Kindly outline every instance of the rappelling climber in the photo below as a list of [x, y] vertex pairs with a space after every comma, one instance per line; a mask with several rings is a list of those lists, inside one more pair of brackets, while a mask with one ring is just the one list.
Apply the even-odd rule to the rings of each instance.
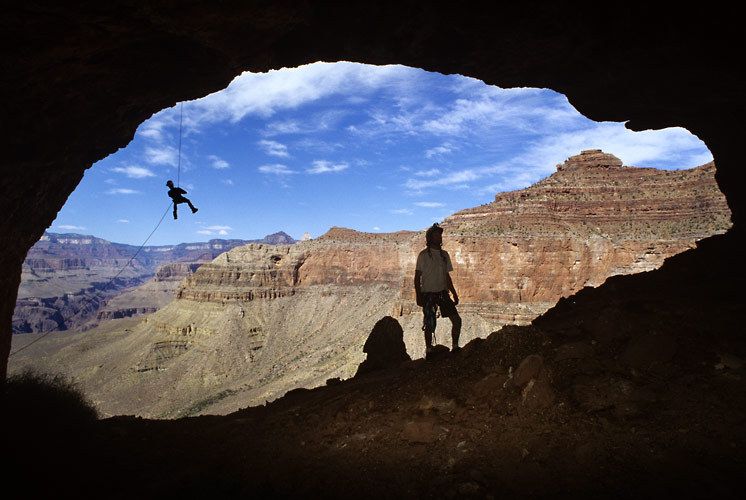
[[165, 186], [169, 187], [168, 195], [173, 201], [173, 218], [177, 220], [177, 208], [178, 204], [183, 203], [187, 203], [193, 213], [197, 213], [198, 208], [194, 207], [192, 203], [189, 199], [182, 196], [188, 192], [179, 187], [174, 187], [173, 180], [168, 180]]
[[[443, 228], [434, 223], [426, 232], [426, 240], [427, 248], [420, 252], [417, 259], [414, 281], [417, 305], [423, 307], [423, 325], [426, 347], [426, 356], [433, 351], [432, 341], [436, 326], [437, 311], [439, 307], [441, 316], [450, 318], [452, 325], [452, 351], [459, 351], [459, 339], [462, 321], [456, 309], [459, 299], [449, 273], [453, 268], [449, 254], [441, 249]], [[448, 291], [454, 296], [452, 301]]]

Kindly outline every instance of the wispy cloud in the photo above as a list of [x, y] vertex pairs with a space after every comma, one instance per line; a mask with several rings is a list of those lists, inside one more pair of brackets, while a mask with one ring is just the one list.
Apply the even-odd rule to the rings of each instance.
[[225, 236], [229, 234], [229, 232], [233, 230], [233, 228], [229, 226], [225, 225], [210, 225], [212, 226], [207, 226], [201, 229], [196, 231], [198, 234], [205, 235], [216, 235]]
[[306, 169], [306, 172], [310, 174], [316, 174], [331, 173], [340, 172], [345, 170], [350, 166], [346, 163], [333, 163], [329, 161], [323, 160], [316, 160], [309, 169]]
[[127, 188], [115, 188], [106, 191], [106, 194], [115, 195], [123, 194], [122, 195], [138, 194], [141, 192], [139, 191]]
[[153, 140], [159, 142], [163, 140], [163, 134], [162, 129], [152, 126], [148, 128], [144, 128], [138, 131], [138, 134], [145, 138]]
[[113, 172], [125, 174], [128, 177], [137, 179], [150, 177], [154, 177], [155, 175], [152, 171], [146, 168], [138, 166], [130, 165], [132, 166], [118, 167], [112, 168]]
[[297, 172], [282, 164], [269, 164], [265, 165], [258, 166], [258, 171], [265, 174], [282, 175], [289, 175], [296, 174]]
[[118, 219], [117, 222], [120, 223], [126, 224], [130, 222], [128, 219]]
[[404, 208], [400, 208], [398, 209], [392, 209], [388, 211], [392, 214], [399, 215], [412, 215], [413, 213], [414, 212], [410, 209]]
[[473, 182], [498, 173], [505, 170], [505, 167], [499, 166], [490, 166], [486, 167], [482, 167], [465, 169], [447, 172], [437, 178], [411, 178], [406, 181], [405, 187], [409, 189], [419, 191], [427, 188], [451, 186], [462, 186], [467, 187], [469, 182]]
[[440, 169], [436, 168], [432, 168], [434, 169], [424, 170], [414, 172], [414, 175], [420, 177], [433, 177], [441, 173]]
[[222, 179], [221, 182], [229, 186], [233, 186], [234, 185], [234, 181], [230, 179]]
[[662, 130], [649, 130], [638, 132], [627, 130], [622, 123], [605, 122], [595, 123], [583, 128], [549, 135], [541, 139], [508, 163], [523, 165], [539, 170], [545, 175], [553, 172], [556, 165], [585, 149], [601, 149], [620, 158], [625, 165], [665, 168], [690, 168], [712, 161], [712, 157], [700, 140], [685, 129], [678, 127], [667, 128]]
[[209, 155], [208, 158], [212, 167], [212, 168], [220, 170], [230, 168], [230, 164], [226, 161], [215, 155]]
[[425, 157], [429, 159], [447, 154], [453, 152], [455, 147], [451, 143], [446, 142], [439, 146], [434, 147], [429, 149], [425, 151]]
[[264, 151], [267, 155], [279, 157], [286, 158], [290, 156], [286, 145], [272, 140], [262, 140], [257, 143]]
[[[386, 85], [393, 79], [410, 74], [414, 70], [401, 66], [373, 66], [341, 62], [343, 63], [315, 63], [290, 69], [272, 70], [266, 73], [244, 73], [235, 78], [226, 89], [189, 103], [184, 112], [184, 124], [189, 127], [197, 127], [204, 123], [226, 122], [236, 123], [244, 117], [250, 115], [267, 118], [282, 110], [295, 109], [303, 105], [337, 94], [352, 94], [361, 95]], [[176, 114], [177, 110], [172, 108], [171, 114]]]
[[178, 151], [174, 148], [170, 146], [161, 146], [157, 147], [147, 147], [144, 152], [145, 161], [153, 165], [177, 166], [178, 162]]
[[415, 202], [414, 205], [425, 208], [440, 208], [445, 206], [445, 204], [444, 203], [436, 202]]
[[87, 228], [86, 227], [74, 225], [68, 225], [62, 224], [64, 225], [60, 225], [56, 226], [57, 229], [69, 231], [79, 231], [84, 230]]

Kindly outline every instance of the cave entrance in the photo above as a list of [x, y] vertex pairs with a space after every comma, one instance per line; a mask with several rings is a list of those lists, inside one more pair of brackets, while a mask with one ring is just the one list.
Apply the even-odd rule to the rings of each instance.
[[[611, 187], [602, 203], [574, 212], [556, 224], [587, 242], [545, 247], [560, 255], [561, 270], [542, 266], [541, 252], [520, 228], [535, 228], [537, 241], [547, 241], [545, 220], [533, 220], [520, 195], [501, 195], [500, 221], [482, 226], [466, 222], [484, 217], [497, 195], [527, 188], [553, 174], [566, 159], [579, 156], [568, 172], [588, 159], [595, 168], [618, 166], [603, 154], [616, 155], [623, 164], [674, 171], [701, 166], [713, 158], [700, 140], [682, 128], [640, 132], [627, 131], [623, 123], [593, 122], [577, 112], [563, 95], [547, 89], [502, 89], [465, 76], [436, 74], [404, 66], [378, 66], [344, 63], [321, 63], [258, 74], [240, 74], [225, 90], [161, 111], [142, 124], [127, 147], [93, 165], [69, 200], [41, 242], [48, 256], [27, 258], [19, 298], [28, 309], [13, 320], [30, 332], [95, 329], [82, 335], [86, 340], [100, 330], [118, 350], [129, 332], [138, 328], [167, 334], [145, 357], [127, 359], [125, 364], [139, 373], [158, 373], [191, 354], [207, 355], [211, 347], [199, 334], [218, 331], [186, 313], [174, 323], [134, 319], [167, 306], [184, 277], [228, 248], [282, 232], [296, 240], [326, 238], [348, 246], [316, 264], [329, 271], [305, 276], [305, 283], [315, 287], [347, 285], [370, 278], [376, 286], [393, 285], [382, 293], [401, 293], [401, 300], [370, 305], [370, 320], [380, 319], [380, 308], [399, 311], [413, 337], [421, 336], [408, 292], [409, 277], [390, 268], [409, 265], [402, 252], [382, 272], [348, 272], [361, 262], [385, 262], [388, 251], [401, 252], [397, 231], [420, 231], [435, 221], [452, 220], [452, 214], [466, 210], [450, 237], [456, 266], [471, 267], [455, 284], [471, 291], [461, 298], [484, 334], [498, 323], [525, 322], [553, 303], [539, 292], [548, 286], [530, 273], [558, 273], [568, 284], [553, 300], [582, 286], [600, 284], [605, 276], [620, 272], [620, 264], [597, 248], [631, 252], [622, 272], [645, 270], [661, 262], [660, 253], [624, 243], [623, 233], [646, 230], [669, 240], [684, 231], [655, 222], [652, 229], [627, 222], [624, 209], [654, 199], [614, 175], [594, 180], [593, 188]], [[149, 243], [150, 248], [121, 278], [121, 289], [144, 283], [142, 290], [153, 296], [96, 294], [96, 284], [106, 283], [152, 228], [168, 203], [165, 181], [175, 179], [181, 164], [180, 185], [201, 211], [192, 215], [182, 204], [177, 221], [168, 216]], [[267, 323], [245, 325], [244, 297], [197, 287], [180, 293], [183, 299], [207, 303], [213, 318], [226, 306], [251, 335], [244, 361], [257, 359], [267, 334]], [[569, 181], [553, 191], [533, 192], [529, 197], [540, 202], [548, 221], [579, 207], [570, 199], [578, 186]], [[349, 260], [350, 249], [377, 238], [396, 245]], [[302, 262], [274, 253], [266, 257], [280, 277], [288, 261], [295, 277]], [[687, 203], [710, 203], [711, 194], [692, 181]], [[501, 272], [516, 271], [496, 286], [481, 286], [497, 267]], [[613, 235], [594, 219], [600, 206], [619, 231]], [[724, 229], [723, 210], [717, 208], [710, 234]], [[356, 302], [348, 298], [331, 304], [354, 312], [364, 295]], [[577, 279], [575, 272], [597, 264], [603, 272]], [[286, 297], [284, 290], [260, 290], [250, 297]], [[511, 303], [513, 307], [483, 312], [488, 303]], [[75, 339], [58, 337], [54, 349], [76, 343]], [[499, 265], [482, 257], [489, 251], [503, 256]], [[229, 397], [236, 387], [221, 388], [212, 392]], [[520, 215], [513, 223], [505, 223], [508, 211]], [[78, 307], [80, 320], [63, 318]], [[701, 236], [695, 229], [682, 249]], [[485, 246], [482, 233], [500, 243]], [[88, 374], [100, 378], [105, 363]], [[150, 415], [175, 415], [161, 408]], [[556, 199], [546, 199], [549, 192], [562, 194]], [[330, 233], [330, 227], [351, 228]], [[199, 409], [217, 407], [217, 400]], [[54, 249], [68, 253], [53, 257]], [[95, 301], [84, 297], [90, 289]]]

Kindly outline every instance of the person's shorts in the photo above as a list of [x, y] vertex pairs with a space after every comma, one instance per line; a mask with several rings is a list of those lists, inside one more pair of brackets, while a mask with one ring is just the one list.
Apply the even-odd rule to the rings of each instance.
[[458, 314], [456, 307], [448, 291], [444, 291], [440, 292], [423, 292], [423, 299], [425, 306], [423, 307], [428, 307], [428, 305], [437, 305], [439, 308], [441, 317], [449, 318]]

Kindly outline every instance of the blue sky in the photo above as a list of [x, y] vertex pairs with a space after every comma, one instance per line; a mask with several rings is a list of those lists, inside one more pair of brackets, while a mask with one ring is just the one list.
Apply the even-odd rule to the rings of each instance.
[[[584, 149], [602, 149], [619, 157], [628, 165], [674, 169], [695, 167], [713, 159], [705, 144], [682, 127], [632, 133], [618, 122], [592, 122], [577, 112], [563, 95], [547, 89], [501, 89], [461, 75], [444, 75], [402, 66], [375, 66], [352, 63], [317, 63], [296, 68], [238, 75], [226, 89], [184, 104], [180, 183], [200, 212], [194, 215], [182, 204], [177, 222], [169, 214], [148, 244], [168, 244], [222, 238], [254, 239], [281, 230], [299, 239], [306, 231], [316, 238], [335, 225], [370, 232], [422, 229], [456, 211], [492, 201], [496, 193], [523, 188], [553, 173], [557, 164]], [[112, 241], [140, 245], [169, 206], [165, 181], [177, 178], [180, 109], [179, 105], [159, 112], [141, 125], [130, 145], [92, 165], [51, 226], [50, 231], [92, 234]]]

